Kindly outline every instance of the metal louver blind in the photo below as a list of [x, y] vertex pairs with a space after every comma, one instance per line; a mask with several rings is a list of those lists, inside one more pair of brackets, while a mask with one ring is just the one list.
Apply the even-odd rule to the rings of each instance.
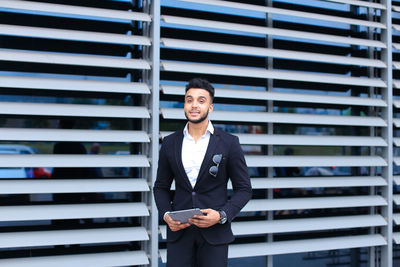
[[[144, 28], [151, 23], [151, 17], [140, 1], [7, 1], [1, 0], [0, 5], [0, 87], [3, 93], [0, 105], [1, 123], [0, 170], [20, 169], [25, 170], [45, 169], [62, 170], [61, 179], [47, 178], [3, 179], [12, 177], [2, 176], [0, 180], [0, 192], [2, 200], [0, 224], [2, 228], [0, 266], [120, 266], [149, 264], [147, 243], [149, 235], [147, 219], [150, 215], [148, 205], [149, 183], [147, 170], [150, 166], [146, 146], [150, 146], [149, 129], [146, 123], [151, 119], [146, 100], [151, 96], [147, 81], [143, 79], [143, 72], [151, 72], [151, 65], [144, 50], [151, 45], [150, 37]], [[83, 154], [68, 150], [54, 155], [51, 150], [44, 148], [61, 143], [68, 147], [81, 142], [89, 149], [90, 144], [99, 143], [102, 149], [100, 154]], [[5, 142], [13, 149], [17, 145], [31, 145], [46, 150], [40, 154], [24, 154], [3, 151]], [[62, 177], [69, 170], [95, 170], [100, 168], [104, 174], [100, 176], [71, 175]], [[57, 128], [57, 121], [76, 121], [75, 128]], [[63, 196], [63, 201], [58, 201], [56, 196]]]
[[390, 74], [392, 75], [392, 99], [393, 105], [392, 109], [393, 113], [393, 152], [393, 190], [392, 194], [393, 216], [392, 228], [393, 246], [393, 257], [397, 254], [399, 250], [400, 239], [399, 228], [400, 221], [399, 220], [399, 206], [400, 204], [399, 199], [399, 187], [400, 183], [399, 178], [400, 173], [399, 168], [400, 164], [399, 159], [399, 129], [398, 118], [399, 98], [399, 94], [398, 90], [399, 86], [398, 80], [399, 80], [399, 48], [400, 37], [398, 32], [399, 28], [400, 16], [399, 10], [400, 3], [397, 1], [392, 1], [391, 12], [392, 16], [390, 17], [392, 25], [390, 38], [392, 47], [392, 66]]
[[[238, 136], [246, 155], [255, 195], [231, 225], [237, 241], [229, 246], [229, 259], [266, 255], [269, 266], [274, 266], [272, 255], [332, 250], [358, 250], [372, 262], [379, 262], [381, 266], [391, 266], [400, 245], [400, 174], [399, 97], [400, 1], [325, 0], [296, 1], [292, 0], [219, 1], [207, 0], [152, 1], [0, 0], [0, 242], [0, 266], [115, 266], [158, 265], [159, 255], [166, 262], [166, 228], [160, 221], [150, 193], [155, 176], [159, 139], [184, 126], [185, 118], [182, 112], [184, 86], [190, 78], [198, 76], [208, 78], [217, 87], [214, 112], [210, 115], [214, 125]], [[82, 175], [60, 179], [44, 178], [37, 170], [74, 169], [101, 170], [107, 173], [101, 177]], [[67, 142], [71, 144], [82, 143], [88, 151], [91, 144], [100, 143], [101, 154], [53, 154], [53, 145]], [[57, 127], [59, 121], [76, 121], [76, 126], [70, 130]]]
[[[185, 117], [182, 111], [185, 82], [193, 77], [205, 77], [217, 87], [214, 110], [210, 117], [215, 125], [238, 136], [245, 152], [254, 190], [253, 197], [232, 224], [236, 240], [229, 248], [229, 258], [261, 256], [268, 256], [268, 264], [273, 264], [272, 255], [339, 249], [366, 248], [370, 259], [382, 257], [374, 252], [383, 250], [382, 265], [391, 263], [391, 249], [388, 232], [382, 231], [392, 224], [384, 218], [391, 218], [388, 192], [391, 163], [387, 164], [389, 143], [388, 106], [387, 58], [385, 54], [387, 47], [385, 36], [389, 22], [381, 18], [388, 15], [386, 5], [364, 1], [250, 1], [216, 1], [182, 0], [164, 2], [161, 11], [161, 72], [160, 85], [161, 95], [162, 137], [184, 124]], [[161, 259], [166, 262], [166, 249], [160, 249]], [[161, 225], [161, 237], [166, 239], [166, 227]]]

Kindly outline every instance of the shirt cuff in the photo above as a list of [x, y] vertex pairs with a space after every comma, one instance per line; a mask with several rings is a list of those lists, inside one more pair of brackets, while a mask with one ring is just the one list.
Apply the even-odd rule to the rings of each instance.
[[163, 216], [163, 220], [165, 221], [165, 218], [166, 214], [170, 213], [168, 212], [169, 211], [165, 212]]

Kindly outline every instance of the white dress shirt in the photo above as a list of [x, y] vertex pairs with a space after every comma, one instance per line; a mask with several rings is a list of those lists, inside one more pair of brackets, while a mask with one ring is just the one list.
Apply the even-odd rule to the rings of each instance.
[[184, 136], [183, 140], [182, 149], [182, 162], [186, 173], [193, 188], [195, 186], [199, 173], [200, 168], [204, 158], [209, 143], [210, 137], [214, 132], [214, 128], [210, 120], [205, 133], [196, 143], [195, 141], [188, 131], [188, 125], [187, 123], [183, 131]]

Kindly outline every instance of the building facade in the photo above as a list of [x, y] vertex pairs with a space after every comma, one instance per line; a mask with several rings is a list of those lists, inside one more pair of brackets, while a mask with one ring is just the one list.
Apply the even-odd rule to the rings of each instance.
[[159, 219], [152, 195], [152, 188], [157, 170], [158, 152], [163, 137], [184, 126], [183, 99], [185, 83], [192, 77], [206, 77], [216, 88], [215, 106], [211, 118], [215, 126], [238, 136], [245, 152], [253, 188], [253, 198], [231, 225], [237, 240], [228, 248], [230, 261], [262, 257], [264, 266], [286, 266], [279, 263], [285, 255], [302, 254], [304, 259], [323, 257], [331, 261], [328, 265], [367, 266], [397, 266], [400, 240], [400, 131], [400, 93], [400, 2], [356, 0], [256, 0], [252, 1], [182, 0], [102, 0], [94, 1], [60, 0], [0, 1], [0, 127], [0, 266], [162, 266], [166, 259], [166, 226]]

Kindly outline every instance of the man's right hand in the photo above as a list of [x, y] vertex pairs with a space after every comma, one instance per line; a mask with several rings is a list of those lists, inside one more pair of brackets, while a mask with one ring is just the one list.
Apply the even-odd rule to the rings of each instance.
[[182, 224], [181, 222], [173, 220], [169, 215], [167, 212], [164, 217], [164, 220], [168, 225], [171, 230], [171, 231], [175, 232], [186, 228], [190, 226], [190, 224], [188, 223]]

